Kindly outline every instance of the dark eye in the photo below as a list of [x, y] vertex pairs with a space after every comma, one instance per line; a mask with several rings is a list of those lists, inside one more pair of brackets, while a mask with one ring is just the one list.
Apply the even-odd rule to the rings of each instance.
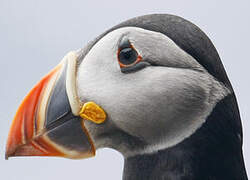
[[119, 63], [121, 67], [125, 67], [130, 66], [138, 62], [141, 58], [133, 47], [125, 47], [127, 48], [120, 49], [118, 53], [118, 57]]

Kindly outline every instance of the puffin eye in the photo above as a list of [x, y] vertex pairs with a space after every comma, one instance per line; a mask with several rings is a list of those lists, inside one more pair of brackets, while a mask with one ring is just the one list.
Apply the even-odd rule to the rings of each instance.
[[121, 68], [126, 67], [127, 67], [131, 66], [135, 64], [141, 60], [141, 56], [139, 56], [137, 52], [132, 46], [131, 44], [130, 47], [126, 47], [121, 49], [119, 49], [118, 53], [118, 57], [119, 63]]
[[132, 48], [131, 47], [127, 47], [127, 48], [122, 49], [119, 51], [119, 55], [118, 56], [119, 62], [121, 66], [127, 66], [132, 64], [135, 63], [138, 57], [138, 55], [136, 51]]

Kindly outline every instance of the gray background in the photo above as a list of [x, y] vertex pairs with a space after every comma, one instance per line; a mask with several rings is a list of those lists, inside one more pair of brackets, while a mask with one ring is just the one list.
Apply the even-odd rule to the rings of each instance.
[[67, 52], [84, 46], [87, 42], [114, 25], [122, 21], [135, 16], [151, 13], [167, 13], [179, 15], [193, 22], [206, 32], [214, 43], [220, 55], [237, 96], [242, 118], [244, 134], [244, 152], [247, 169], [250, 173], [250, 114], [249, 110], [250, 88], [249, 82], [250, 74], [249, 68], [250, 16], [250, 1], [211, 0], [207, 1], [196, 0], [182, 1], [164, 1], [150, 0], [146, 1], [132, 0], [121, 1], [115, 0], [107, 1], [95, 0], [87, 1], [81, 0], [77, 1], [47, 0], [0, 0], [0, 88], [0, 180], [31, 180], [58, 179], [62, 180], [75, 179], [121, 179], [123, 159], [120, 153], [110, 149], [99, 150], [95, 158], [83, 160], [71, 160], [59, 158], [15, 158], [5, 161], [4, 156], [6, 139], [11, 122], [17, 108], [23, 98], [37, 81], [61, 60]]

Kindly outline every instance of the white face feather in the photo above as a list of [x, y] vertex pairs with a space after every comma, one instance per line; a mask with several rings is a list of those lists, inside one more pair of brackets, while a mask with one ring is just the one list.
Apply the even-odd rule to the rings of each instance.
[[[78, 95], [82, 101], [93, 101], [102, 106], [108, 116], [107, 122], [102, 125], [97, 125], [86, 121], [85, 124], [94, 140], [94, 143], [97, 148], [106, 147], [112, 147], [118, 150], [125, 156], [131, 156], [140, 153], [150, 153], [176, 145], [191, 135], [203, 124], [217, 102], [225, 97], [230, 92], [225, 86], [216, 80], [193, 58], [177, 46], [173, 41], [163, 34], [133, 27], [128, 27], [115, 30], [106, 35], [96, 43], [84, 58], [78, 69], [77, 76], [77, 83]], [[128, 38], [131, 43], [143, 59], [158, 66], [148, 66], [135, 72], [127, 73], [122, 73], [118, 63], [117, 54], [120, 40], [125, 37]], [[100, 136], [114, 128], [120, 129], [130, 135], [143, 141], [146, 145], [140, 149], [132, 148], [126, 145], [127, 142], [116, 142], [109, 136]]]

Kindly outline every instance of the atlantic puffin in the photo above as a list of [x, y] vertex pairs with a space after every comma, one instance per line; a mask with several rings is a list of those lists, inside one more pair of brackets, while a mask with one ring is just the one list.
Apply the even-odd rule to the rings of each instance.
[[242, 127], [236, 97], [219, 56], [210, 39], [194, 24], [178, 16], [166, 14], [152, 14], [133, 18], [115, 26], [102, 34], [81, 49], [72, 51], [65, 56], [62, 61], [37, 84], [24, 99], [17, 111], [10, 129], [6, 147], [6, 158], [14, 156], [54, 156], [75, 159], [91, 157], [95, 155], [96, 149], [107, 147], [117, 150], [124, 156], [123, 180], [247, 180], [246, 172], [242, 152]]

